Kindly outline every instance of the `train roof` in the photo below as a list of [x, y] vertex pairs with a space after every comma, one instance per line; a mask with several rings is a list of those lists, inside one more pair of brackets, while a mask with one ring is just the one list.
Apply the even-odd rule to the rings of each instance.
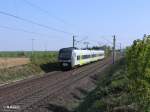
[[78, 49], [73, 47], [69, 47], [67, 48], [63, 48], [59, 50], [61, 51], [65, 51], [63, 52], [67, 51], [72, 52], [74, 50], [76, 52], [82, 52], [80, 51], [85, 52], [92, 52], [90, 51], [95, 52], [104, 52], [104, 50], [86, 50]]
[[81, 53], [79, 52], [86, 53], [104, 53], [104, 51], [102, 50], [74, 50], [74, 52]]
[[63, 52], [67, 51], [71, 51], [70, 52], [77, 49], [78, 48], [71, 47], [67, 47], [69, 48], [63, 48], [59, 50], [61, 51], [65, 51]]

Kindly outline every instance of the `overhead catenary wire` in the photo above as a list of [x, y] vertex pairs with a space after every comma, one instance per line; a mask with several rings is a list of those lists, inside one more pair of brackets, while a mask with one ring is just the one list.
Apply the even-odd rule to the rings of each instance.
[[[102, 38], [106, 41], [108, 42], [106, 43], [110, 43], [112, 46], [113, 44], [114, 43], [109, 40], [105, 38], [103, 37], [105, 36], [101, 36], [101, 38]], [[119, 48], [120, 48], [120, 43], [118, 42], [116, 42], [116, 47]]]
[[122, 43], [116, 43], [116, 49], [120, 49], [120, 44]]
[[70, 24], [63, 19], [54, 15], [53, 15], [48, 11], [42, 8], [36, 4], [31, 2], [28, 0], [23, 0], [25, 3], [34, 8], [46, 14], [52, 18], [64, 24]]
[[8, 29], [9, 30], [22, 32], [26, 33], [31, 34], [42, 36], [44, 36], [48, 37], [49, 36], [45, 34], [32, 31], [24, 30], [26, 29], [17, 28], [13, 28], [8, 26], [4, 26], [0, 25], [0, 28], [4, 29]]
[[[90, 44], [92, 42], [94, 46], [94, 43], [98, 44], [99, 46], [101, 42], [102, 45], [109, 45], [111, 43], [109, 42], [108, 41], [106, 42], [98, 41], [90, 40]], [[111, 44], [111, 45], [112, 45], [113, 44]]]
[[112, 41], [111, 41], [107, 39], [102, 36], [99, 38], [102, 38], [106, 41], [112, 45], [113, 44]]
[[85, 37], [80, 40], [79, 40], [75, 42], [79, 44], [84, 43], [83, 41], [87, 40], [88, 36]]
[[113, 45], [112, 41], [111, 41], [107, 39], [103, 37], [105, 36], [100, 36], [100, 39], [101, 37], [104, 41], [105, 39], [105, 42], [99, 41], [90, 40], [90, 42], [93, 42], [98, 44], [99, 46], [101, 42], [102, 43], [104, 44], [102, 45], [111, 45], [112, 46]]
[[[64, 33], [69, 35], [73, 35], [73, 33], [70, 32], [68, 32], [35, 22], [31, 20], [30, 20], [20, 17], [10, 13], [8, 13], [3, 11], [0, 11], [0, 14], [2, 14], [2, 15], [6, 15], [6, 16], [12, 17], [16, 19], [30, 23], [30, 24], [33, 24], [44, 28], [58, 32]], [[29, 33], [30, 32], [30, 33], [38, 34], [34, 32], [26, 31], [26, 30], [22, 30], [22, 31], [27, 32]], [[112, 42], [102, 37], [103, 39], [112, 44]], [[12, 29], [12, 28], [9, 28], [9, 29]], [[21, 29], [18, 29], [21, 30]], [[6, 27], [5, 27], [6, 28]], [[7, 27], [8, 28], [8, 27]]]
[[37, 22], [31, 21], [33, 20], [26, 19], [22, 17], [9, 13], [8, 12], [0, 11], [0, 14], [3, 15], [8, 16], [14, 18], [18, 20], [24, 21], [28, 23], [33, 24], [40, 27], [48, 29], [54, 31], [62, 33], [69, 35], [73, 35], [73, 33], [62, 30], [48, 26]]

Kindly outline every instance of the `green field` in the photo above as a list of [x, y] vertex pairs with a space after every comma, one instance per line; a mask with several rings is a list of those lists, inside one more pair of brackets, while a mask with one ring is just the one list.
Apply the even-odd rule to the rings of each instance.
[[51, 61], [56, 61], [57, 59], [58, 52], [56, 51], [36, 51], [32, 53], [31, 51], [2, 51], [4, 52], [0, 52], [0, 58], [13, 58], [24, 57], [32, 59], [31, 60], [31, 62], [36, 63], [34, 64], [38, 64], [45, 63]]
[[[0, 57], [31, 57], [32, 55], [32, 51], [1, 51], [0, 53]], [[50, 54], [54, 54], [58, 52], [56, 51], [34, 51], [33, 54], [36, 55]]]
[[37, 51], [32, 54], [33, 53], [29, 51], [23, 52], [13, 51], [15, 52], [0, 52], [0, 56], [1, 60], [7, 60], [6, 62], [10, 60], [11, 59], [16, 60], [14, 59], [18, 59], [18, 58], [23, 60], [25, 58], [30, 59], [30, 62], [28, 64], [24, 65], [16, 66], [8, 68], [9, 67], [4, 67], [0, 69], [0, 84], [11, 82], [13, 81], [25, 79], [25, 78], [34, 76], [43, 75], [48, 72], [55, 71], [59, 69], [59, 65], [57, 60], [58, 56], [58, 52], [56, 51]]

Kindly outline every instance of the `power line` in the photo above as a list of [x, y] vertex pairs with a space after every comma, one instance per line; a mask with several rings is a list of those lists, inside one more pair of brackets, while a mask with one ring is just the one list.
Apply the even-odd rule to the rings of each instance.
[[[99, 45], [101, 43], [104, 45], [109, 45], [110, 43], [111, 42], [104, 42], [100, 41], [102, 42], [98, 41], [90, 40], [90, 44], [92, 41], [94, 46], [94, 42], [95, 43]], [[111, 45], [112, 45], [113, 44], [111, 44]]]
[[96, 43], [100, 46], [102, 46], [106, 45], [107, 46], [109, 44], [102, 42], [98, 42]]
[[13, 28], [8, 26], [4, 26], [0, 25], [0, 28], [6, 29], [14, 31], [20, 31], [26, 33], [33, 34], [41, 36], [46, 36], [49, 37], [45, 34], [39, 33], [38, 32], [30, 31], [23, 29], [17, 28]]
[[87, 40], [88, 36], [85, 37], [80, 40], [76, 41], [76, 45], [77, 44], [85, 43], [83, 41]]
[[114, 44], [109, 40], [103, 37], [103, 36], [99, 37], [102, 38], [112, 45]]
[[[107, 39], [102, 36], [100, 37], [102, 38], [106, 41], [112, 45], [114, 44], [113, 42]], [[115, 42], [115, 45], [116, 47], [120, 48], [120, 43], [119, 42]], [[113, 36], [114, 38], [114, 35]]]
[[73, 35], [73, 33], [64, 31], [59, 29], [55, 28], [45, 25], [35, 22], [31, 20], [26, 19], [12, 14], [10, 13], [5, 12], [1, 11], [0, 10], [0, 14], [7, 16], [12, 17], [19, 20], [24, 21], [28, 23], [36, 25], [44, 28], [58, 32], [64, 33], [69, 35]]
[[[104, 43], [110, 45], [108, 44], [113, 45], [113, 43], [109, 40], [103, 37], [103, 36], [99, 37], [106, 41], [107, 42], [102, 42], [104, 45]], [[99, 44], [100, 41], [89, 40], [91, 41], [95, 43], [95, 42]]]
[[64, 20], [56, 16], [52, 15], [46, 10], [42, 8], [35, 4], [34, 4], [27, 0], [23, 0], [23, 1], [32, 7], [37, 9], [42, 12], [48, 15], [54, 19], [62, 23], [67, 24], [69, 23]]
[[83, 41], [88, 39], [88, 36], [85, 37], [78, 41], [79, 42], [83, 42]]
[[85, 46], [86, 44], [86, 49], [88, 49], [90, 43], [88, 42], [84, 42]]

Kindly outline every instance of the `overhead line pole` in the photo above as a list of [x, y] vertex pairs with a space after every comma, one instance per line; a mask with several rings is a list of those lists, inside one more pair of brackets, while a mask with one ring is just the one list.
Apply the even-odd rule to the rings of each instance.
[[87, 42], [87, 50], [89, 47], [89, 42]]
[[73, 34], [73, 48], [75, 48], [75, 36]]
[[32, 57], [34, 53], [34, 40], [36, 39], [32, 39]]
[[46, 42], [44, 48], [45, 46], [45, 52], [47, 52], [47, 44]]
[[122, 50], [121, 52], [122, 47], [120, 42], [120, 57], [122, 54]]
[[88, 42], [84, 42], [85, 46], [86, 44], [86, 49], [90, 48], [89, 47], [89, 44], [91, 43]]
[[114, 34], [113, 39], [113, 64], [115, 64], [115, 54], [116, 56], [115, 52], [116, 40], [116, 36]]

